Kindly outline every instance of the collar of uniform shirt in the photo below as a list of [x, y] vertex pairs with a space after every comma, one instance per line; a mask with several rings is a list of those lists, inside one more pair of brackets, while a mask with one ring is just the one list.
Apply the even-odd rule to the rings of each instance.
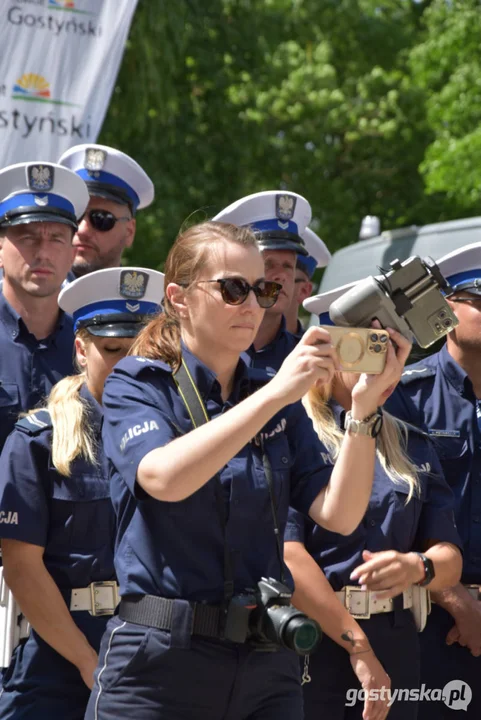
[[445, 344], [439, 354], [439, 362], [443, 372], [450, 383], [461, 396], [466, 397], [474, 396], [472, 383], [466, 373], [450, 355]]
[[[181, 349], [183, 358], [190, 372], [204, 402], [210, 397], [213, 392], [214, 385], [217, 381], [216, 374], [197, 358], [187, 347], [183, 341], [181, 341]], [[249, 389], [249, 375], [247, 366], [242, 359], [239, 359], [235, 374], [232, 394], [229, 399], [229, 404], [236, 404], [244, 398]], [[218, 391], [220, 395], [220, 385]]]

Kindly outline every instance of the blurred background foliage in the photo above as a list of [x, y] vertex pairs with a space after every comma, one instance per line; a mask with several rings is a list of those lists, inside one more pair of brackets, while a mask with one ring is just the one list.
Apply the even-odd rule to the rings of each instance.
[[181, 226], [205, 219], [244, 195], [267, 189], [288, 189], [303, 194], [313, 206], [313, 227], [333, 251], [357, 240], [361, 218], [367, 214], [380, 215], [383, 229], [479, 215], [481, 181], [481, 9], [479, 0], [207, 0], [139, 0], [117, 85], [99, 141], [120, 148], [135, 158], [151, 176], [157, 189], [154, 205], [139, 213], [137, 237], [127, 261], [161, 269], [169, 248]]

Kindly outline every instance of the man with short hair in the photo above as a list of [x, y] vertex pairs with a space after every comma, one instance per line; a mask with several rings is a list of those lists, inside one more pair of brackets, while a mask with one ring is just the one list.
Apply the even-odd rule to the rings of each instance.
[[123, 250], [132, 246], [136, 229], [135, 215], [138, 209], [144, 208], [151, 204], [154, 198], [154, 184], [137, 162], [121, 151], [102, 145], [77, 145], [65, 152], [59, 160], [59, 164], [73, 171], [86, 182], [90, 196], [86, 212], [80, 223], [74, 239], [76, 254], [72, 268], [73, 277], [79, 277], [97, 270], [120, 266]]
[[311, 219], [312, 211], [306, 199], [296, 193], [277, 191], [265, 191], [250, 195], [235, 202], [216, 215], [212, 220], [251, 227], [255, 233], [265, 262], [265, 279], [282, 284], [282, 289], [274, 306], [267, 309], [253, 345], [242, 357], [253, 367], [265, 369], [271, 374], [276, 374], [285, 358], [297, 344], [298, 338], [287, 331], [285, 316], [293, 300], [295, 289], [295, 274], [297, 254], [307, 256], [308, 252], [305, 247], [302, 235]]
[[88, 201], [88, 192], [84, 181], [67, 169], [51, 163], [22, 163], [0, 170], [0, 266], [4, 271], [3, 292], [0, 296], [0, 445], [1, 449], [19, 414], [39, 404], [58, 380], [73, 372], [73, 335], [71, 319], [59, 310], [57, 302], [59, 291], [71, 266], [74, 254], [72, 242], [78, 220], [82, 216]]
[[[460, 324], [446, 337], [446, 343], [440, 351], [406, 368], [396, 391], [386, 404], [386, 409], [400, 418], [425, 430], [432, 438], [446, 478], [456, 497], [455, 513], [457, 526], [464, 545], [462, 582], [455, 587], [433, 595], [434, 604], [424, 632], [420, 635], [421, 653], [421, 678], [426, 690], [442, 689], [454, 680], [458, 695], [446, 692], [446, 699], [421, 701], [420, 716], [425, 720], [445, 720], [456, 717], [458, 707], [466, 710], [466, 718], [476, 720], [481, 716], [481, 564], [481, 242], [454, 251], [437, 262], [455, 292], [447, 298]], [[464, 702], [451, 705], [456, 699]]]
[[295, 276], [295, 287], [294, 296], [291, 304], [286, 313], [286, 329], [300, 340], [304, 332], [304, 328], [299, 318], [299, 309], [305, 300], [311, 296], [313, 288], [312, 278], [316, 268], [325, 268], [329, 262], [331, 255], [327, 247], [320, 237], [309, 228], [307, 227], [301, 236], [310, 255], [305, 256], [298, 253]]

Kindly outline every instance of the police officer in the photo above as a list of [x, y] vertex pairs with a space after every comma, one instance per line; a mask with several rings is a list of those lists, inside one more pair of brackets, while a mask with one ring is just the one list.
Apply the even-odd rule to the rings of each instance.
[[68, 285], [59, 296], [60, 307], [74, 317], [76, 359], [81, 373], [62, 379], [50, 393], [45, 410], [34, 411], [16, 423], [0, 458], [0, 527], [5, 577], [32, 629], [29, 636], [16, 648], [9, 668], [5, 671], [0, 699], [0, 717], [4, 720], [80, 720], [84, 717], [102, 634], [118, 600], [113, 561], [114, 530], [115, 520], [109, 494], [109, 477], [100, 441], [101, 399], [104, 381], [114, 364], [124, 356], [147, 316], [158, 311], [163, 292], [163, 274], [142, 268], [114, 268], [93, 273]]
[[309, 228], [306, 228], [302, 235], [302, 238], [309, 253], [307, 256], [299, 254], [297, 256], [295, 276], [295, 286], [293, 298], [291, 304], [285, 314], [287, 331], [294, 335], [299, 339], [304, 332], [304, 328], [299, 318], [299, 309], [303, 302], [311, 296], [313, 288], [313, 275], [316, 269], [326, 267], [329, 262], [331, 255], [327, 247], [320, 237]]
[[22, 163], [0, 170], [0, 263], [4, 271], [3, 292], [0, 296], [0, 447], [1, 449], [20, 412], [35, 407], [48, 393], [51, 387], [61, 378], [72, 373], [73, 335], [71, 319], [60, 310], [57, 303], [58, 293], [72, 263], [74, 253], [72, 239], [88, 201], [88, 192], [83, 180], [66, 168], [48, 163]]
[[[419, 645], [414, 619], [418, 620], [420, 630], [425, 623], [428, 607], [427, 588], [435, 590], [450, 586], [459, 579], [462, 565], [459, 539], [453, 516], [454, 498], [445, 480], [431, 441], [414, 427], [405, 428], [386, 412], [374, 430], [377, 438], [377, 459], [372, 494], [362, 524], [348, 537], [324, 530], [291, 510], [285, 537], [285, 557], [296, 584], [295, 604], [320, 622], [327, 637], [309, 660], [308, 671], [311, 681], [304, 685], [305, 720], [326, 716], [331, 720], [385, 718], [407, 720], [417, 718], [417, 703], [414, 696], [407, 700], [396, 693], [419, 692]], [[308, 394], [306, 404], [320, 438], [335, 460], [345, 427], [349, 427], [352, 388], [359, 375], [343, 372], [335, 375], [329, 392], [312, 388]], [[330, 304], [346, 291], [344, 287], [309, 299], [310, 310], [320, 314], [323, 323]], [[400, 334], [390, 330], [393, 340], [409, 354], [409, 344]], [[357, 699], [361, 686], [368, 695], [366, 699]], [[390, 689], [394, 700], [389, 712]]]
[[308, 253], [302, 237], [312, 216], [311, 208], [306, 199], [295, 193], [275, 191], [265, 191], [245, 197], [232, 204], [216, 215], [214, 221], [231, 223], [241, 226], [249, 226], [255, 232], [265, 263], [265, 279], [280, 283], [282, 288], [275, 305], [267, 310], [256, 337], [246, 359], [253, 367], [266, 369], [271, 375], [278, 371], [283, 361], [295, 346], [299, 340], [286, 330], [286, 314], [293, 300], [295, 289], [295, 275], [296, 261], [298, 254], [307, 257]]
[[459, 708], [467, 710], [467, 718], [479, 718], [481, 711], [481, 688], [479, 682], [481, 670], [481, 606], [480, 597], [481, 575], [481, 439], [479, 424], [479, 402], [481, 392], [481, 243], [476, 243], [452, 252], [437, 262], [442, 273], [449, 281], [455, 293], [447, 298], [460, 323], [447, 337], [446, 342], [440, 351], [406, 369], [397, 391], [388, 402], [389, 410], [399, 417], [426, 430], [433, 439], [447, 480], [454, 492], [456, 500], [456, 520], [464, 546], [462, 584], [433, 596], [435, 600], [429, 625], [421, 639], [422, 661], [422, 680], [428, 689], [439, 690], [454, 679], [460, 686], [448, 689], [447, 702], [430, 700], [422, 705], [422, 718], [455, 718]]
[[89, 204], [74, 239], [76, 254], [72, 269], [73, 277], [79, 277], [95, 270], [120, 266], [123, 249], [131, 247], [134, 240], [136, 227], [135, 215], [137, 211], [150, 205], [154, 198], [154, 187], [152, 181], [136, 161], [124, 153], [116, 149], [101, 145], [78, 145], [67, 150], [59, 159], [59, 163], [78, 174], [87, 184], [90, 195]]
[[[283, 578], [282, 537], [289, 503], [333, 530], [350, 533], [360, 520], [369, 496], [374, 462], [374, 439], [347, 434], [335, 468], [323, 462], [317, 437], [298, 400], [312, 383], [328, 381], [334, 369], [333, 349], [323, 341], [328, 336], [320, 327], [309, 330], [270, 383], [265, 373], [247, 368], [239, 354], [252, 344], [266, 308], [275, 302], [281, 286], [264, 279], [264, 263], [251, 230], [213, 221], [189, 228], [175, 242], [166, 261], [165, 311], [140, 334], [127, 358], [118, 364], [105, 384], [103, 441], [111, 468], [111, 493], [118, 520], [115, 562], [122, 599], [118, 616], [110, 620], [101, 648], [95, 684], [86, 715], [87, 720], [117, 720], [135, 713], [144, 720], [213, 718], [298, 720], [302, 712], [296, 653], [262, 640], [265, 623], [246, 637], [254, 594], [262, 577]], [[392, 354], [384, 374], [354, 391], [353, 414], [361, 421], [375, 410], [385, 389], [400, 377], [402, 361]], [[255, 376], [263, 386], [256, 392]]]

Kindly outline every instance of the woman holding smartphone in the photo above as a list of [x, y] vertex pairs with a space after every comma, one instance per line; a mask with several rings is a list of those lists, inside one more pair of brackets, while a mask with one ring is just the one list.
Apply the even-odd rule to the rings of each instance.
[[[86, 716], [89, 720], [117, 720], [134, 714], [143, 720], [236, 718], [300, 720], [302, 701], [296, 655], [278, 644], [265, 653], [252, 628], [240, 638], [238, 619], [249, 617], [259, 599], [258, 589], [263, 577], [291, 583], [282, 560], [282, 539], [289, 503], [321, 525], [341, 533], [351, 533], [361, 519], [370, 494], [375, 458], [375, 440], [347, 433], [335, 465], [322, 459], [322, 448], [299, 401], [312, 384], [330, 382], [337, 362], [327, 332], [315, 327], [306, 334], [272, 380], [259, 371], [249, 370], [239, 356], [253, 341], [266, 308], [275, 303], [281, 286], [264, 280], [264, 264], [251, 230], [213, 221], [192, 227], [178, 237], [166, 261], [166, 293], [163, 314], [151, 322], [139, 336], [128, 358], [120, 362], [105, 385], [103, 445], [110, 463], [112, 497], [118, 520], [115, 561], [121, 596], [118, 616], [110, 620], [101, 648], [95, 684]], [[361, 421], [375, 413], [386, 388], [399, 380], [406, 353], [391, 346], [384, 374], [363, 380], [353, 391], [353, 415]], [[204, 406], [207, 423], [193, 428], [194, 404]], [[180, 370], [190, 378], [191, 398], [178, 388]]]

